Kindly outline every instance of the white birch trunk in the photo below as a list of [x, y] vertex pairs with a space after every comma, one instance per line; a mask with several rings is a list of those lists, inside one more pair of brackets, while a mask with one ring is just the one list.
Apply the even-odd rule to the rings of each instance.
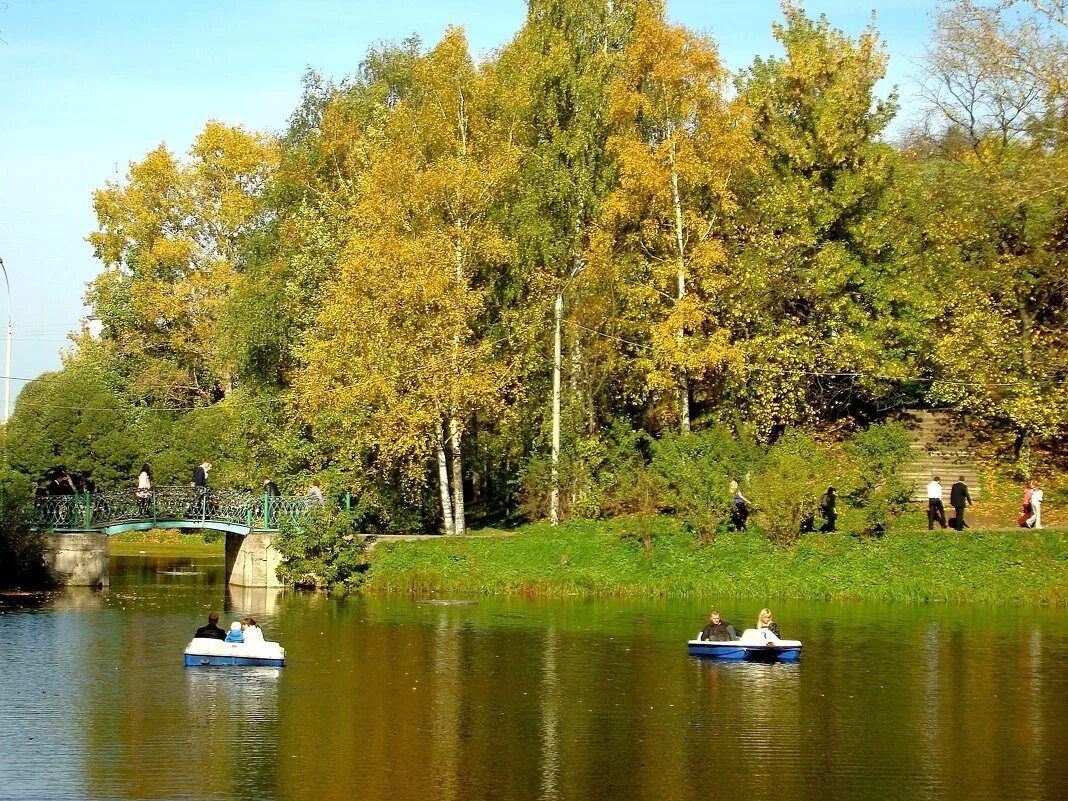
[[559, 469], [561, 413], [561, 378], [562, 344], [563, 293], [562, 286], [556, 297], [554, 316], [554, 356], [553, 379], [552, 414], [551, 477], [550, 518], [551, 525], [556, 526], [559, 522]]
[[455, 533], [455, 527], [451, 497], [447, 460], [444, 447], [444, 438], [442, 424], [439, 419], [437, 426], [437, 438], [436, 445], [438, 472], [441, 503], [443, 515], [443, 534], [448, 535]]
[[[675, 215], [677, 254], [677, 300], [681, 302], [687, 294], [684, 227], [677, 169], [673, 144], [671, 154], [671, 171], [672, 193]], [[687, 434], [690, 430], [690, 394], [688, 377], [684, 367], [680, 372], [679, 388], [680, 402], [680, 431]], [[681, 351], [685, 335], [684, 327], [680, 326], [676, 334], [680, 350]]]
[[460, 534], [466, 533], [463, 487], [463, 474], [461, 448], [461, 431], [458, 419], [453, 415], [449, 420], [452, 457], [453, 509], [454, 517], [454, 534]]

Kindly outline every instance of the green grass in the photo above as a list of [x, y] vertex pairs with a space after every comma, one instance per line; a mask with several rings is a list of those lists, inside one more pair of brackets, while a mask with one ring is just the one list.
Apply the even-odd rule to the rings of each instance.
[[115, 535], [110, 538], [110, 553], [117, 556], [138, 555], [163, 556], [189, 556], [222, 555], [225, 550], [225, 541], [222, 537], [215, 542], [207, 542], [203, 534], [189, 534], [179, 530], [169, 529], [153, 529], [146, 531], [133, 531]]
[[704, 545], [667, 517], [650, 520], [629, 519], [564, 525], [555, 529], [543, 524], [524, 527], [511, 537], [448, 539], [378, 544], [369, 555], [370, 568], [362, 585], [367, 591], [466, 594], [518, 594], [562, 597], [585, 595], [722, 597], [754, 597], [925, 602], [939, 601], [1060, 605], [1068, 604], [1068, 534], [1053, 531], [975, 532], [896, 530], [880, 538], [860, 538], [842, 534], [807, 534], [792, 548], [775, 547], [758, 533], [728, 534]]

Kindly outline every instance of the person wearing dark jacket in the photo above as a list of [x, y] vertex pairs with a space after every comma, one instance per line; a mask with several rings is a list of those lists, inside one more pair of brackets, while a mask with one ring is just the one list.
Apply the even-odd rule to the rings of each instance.
[[734, 626], [728, 622], [722, 621], [718, 610], [711, 610], [708, 624], [702, 630], [699, 636], [699, 640], [704, 641], [728, 641], [738, 639], [738, 635]]
[[205, 518], [208, 514], [208, 476], [212, 466], [209, 461], [205, 461], [194, 467], [193, 474], [193, 482], [196, 492], [196, 513]]
[[211, 612], [208, 617], [208, 624], [197, 629], [194, 636], [197, 638], [208, 638], [221, 640], [225, 640], [226, 636], [226, 632], [217, 625], [220, 616], [215, 612]]
[[972, 504], [967, 485], [964, 482], [964, 478], [962, 475], [957, 482], [951, 486], [950, 500], [955, 512], [955, 526], [956, 530], [961, 531], [968, 526], [965, 521], [965, 509]]
[[837, 518], [836, 503], [836, 489], [830, 486], [820, 501], [820, 510], [825, 522], [821, 529], [824, 532], [832, 532], [836, 531], [836, 522]]
[[264, 520], [266, 528], [271, 529], [275, 518], [275, 509], [277, 501], [281, 494], [279, 488], [273, 480], [269, 478], [264, 481], [265, 506], [264, 511]]

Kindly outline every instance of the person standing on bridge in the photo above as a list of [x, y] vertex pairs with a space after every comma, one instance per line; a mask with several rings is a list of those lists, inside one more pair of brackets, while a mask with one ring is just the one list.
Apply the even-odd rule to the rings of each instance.
[[211, 461], [205, 461], [195, 467], [193, 471], [193, 484], [196, 490], [197, 502], [201, 516], [206, 518], [207, 510], [208, 475], [212, 467]]
[[264, 480], [265, 507], [263, 511], [265, 527], [271, 529], [274, 518], [275, 508], [277, 501], [281, 494], [279, 488], [272, 479], [268, 478]]
[[138, 506], [138, 517], [145, 518], [149, 517], [149, 513], [152, 490], [152, 475], [150, 467], [148, 463], [144, 463], [138, 475], [138, 479], [136, 495]]

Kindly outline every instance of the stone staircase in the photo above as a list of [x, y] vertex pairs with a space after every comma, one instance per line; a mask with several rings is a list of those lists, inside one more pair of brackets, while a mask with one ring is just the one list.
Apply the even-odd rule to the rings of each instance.
[[950, 488], [962, 475], [974, 498], [979, 495], [979, 471], [971, 441], [958, 416], [947, 412], [913, 410], [902, 415], [901, 421], [912, 431], [913, 439], [911, 446], [915, 455], [914, 461], [902, 469], [902, 478], [912, 486], [914, 501], [926, 502], [926, 485], [936, 475], [940, 477], [947, 506]]

